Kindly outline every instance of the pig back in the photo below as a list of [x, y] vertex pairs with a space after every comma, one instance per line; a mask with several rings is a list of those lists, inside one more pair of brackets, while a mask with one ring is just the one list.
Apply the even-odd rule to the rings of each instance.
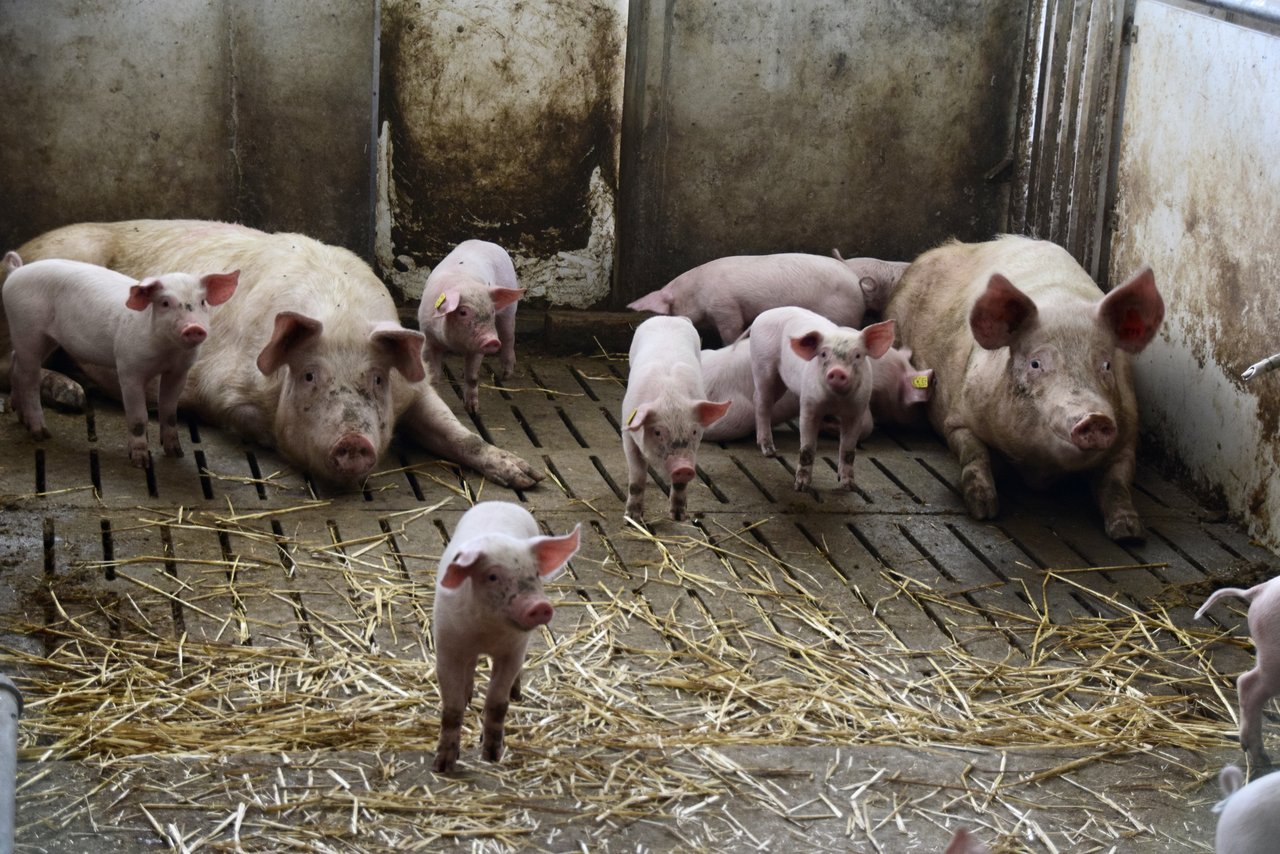
[[536, 521], [528, 511], [518, 505], [504, 501], [487, 501], [477, 503], [461, 516], [441, 565], [447, 565], [447, 558], [456, 552], [469, 539], [498, 532], [514, 538], [530, 538], [540, 534]]

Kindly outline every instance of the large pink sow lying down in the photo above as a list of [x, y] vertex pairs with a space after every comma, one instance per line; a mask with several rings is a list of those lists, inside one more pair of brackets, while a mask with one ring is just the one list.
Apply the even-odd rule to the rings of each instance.
[[902, 342], [913, 349], [916, 367], [934, 370], [937, 384], [927, 409], [932, 423], [960, 460], [962, 493], [973, 518], [990, 519], [999, 511], [991, 465], [993, 452], [1005, 458], [1031, 485], [1044, 485], [1063, 473], [1088, 472], [1111, 538], [1141, 538], [1145, 533], [1129, 492], [1134, 471], [1138, 422], [1129, 358], [1147, 346], [1163, 319], [1164, 307], [1150, 270], [1145, 268], [1106, 296], [1066, 251], [1048, 242], [1009, 235], [985, 244], [950, 243], [921, 255], [903, 275], [885, 312], [898, 323]]
[[[524, 488], [542, 478], [523, 459], [486, 443], [462, 426], [424, 378], [422, 333], [401, 327], [390, 293], [367, 265], [351, 252], [296, 234], [272, 234], [218, 222], [144, 220], [127, 222], [73, 225], [41, 235], [18, 249], [24, 260], [61, 256], [108, 266], [132, 277], [163, 269], [240, 269], [238, 296], [213, 316], [210, 338], [190, 372], [180, 405], [196, 411], [207, 422], [227, 427], [279, 449], [299, 466], [319, 478], [346, 487], [358, 486], [377, 466], [397, 426], [434, 454], [471, 466], [498, 483]], [[0, 342], [0, 353], [8, 353], [8, 342]], [[97, 382], [111, 381], [87, 371]]]
[[541, 536], [534, 517], [517, 504], [493, 501], [476, 504], [462, 516], [439, 563], [433, 612], [433, 630], [442, 703], [442, 720], [434, 770], [446, 773], [454, 768], [459, 755], [461, 721], [472, 694], [475, 670], [480, 654], [491, 657], [492, 669], [484, 706], [482, 754], [487, 761], [499, 761], [503, 748], [504, 724], [510, 700], [521, 700], [520, 676], [531, 631], [552, 621], [553, 607], [543, 593], [542, 582], [555, 577], [579, 547], [580, 525], [564, 536]]
[[224, 304], [236, 291], [238, 272], [197, 275], [186, 273], [168, 273], [138, 281], [98, 265], [53, 258], [23, 265], [17, 253], [6, 254], [3, 302], [13, 345], [12, 402], [20, 420], [38, 440], [48, 437], [41, 404], [41, 364], [59, 346], [79, 363], [116, 374], [126, 414], [129, 456], [134, 465], [144, 467], [151, 463], [147, 437], [147, 386], [157, 377], [161, 443], [167, 456], [183, 456], [176, 419], [178, 400], [188, 373], [208, 335], [211, 306]]

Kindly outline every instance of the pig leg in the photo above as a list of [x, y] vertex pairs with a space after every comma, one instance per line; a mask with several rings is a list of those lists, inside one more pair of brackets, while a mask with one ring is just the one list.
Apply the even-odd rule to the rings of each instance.
[[145, 393], [145, 379], [139, 375], [131, 378], [121, 377], [121, 395], [124, 408], [128, 433], [128, 448], [131, 461], [136, 467], [145, 468], [149, 466], [151, 461], [148, 447], [147, 432], [148, 414]]
[[510, 379], [514, 372], [516, 362], [515, 349], [515, 328], [516, 316], [514, 311], [507, 313], [499, 311], [496, 316], [495, 321], [496, 330], [501, 343], [499, 354], [499, 360], [501, 371], [501, 378], [505, 380]]
[[424, 344], [423, 353], [428, 383], [437, 384], [443, 377], [442, 361], [445, 349], [431, 342]]
[[625, 514], [637, 522], [643, 521], [643, 504], [647, 473], [643, 452], [633, 438], [625, 430], [622, 441], [625, 456], [628, 466], [628, 494], [626, 504]]
[[854, 464], [856, 456], [856, 446], [862, 435], [862, 418], [856, 419], [845, 416], [840, 421], [839, 458], [837, 470], [839, 487], [852, 491], [854, 487]]
[[683, 521], [686, 517], [688, 483], [678, 483], [672, 482], [670, 485], [669, 508], [669, 517], [674, 521]]
[[433, 764], [433, 771], [444, 773], [454, 770], [460, 751], [461, 726], [474, 679], [477, 656], [460, 654], [443, 646], [437, 648], [437, 677], [439, 681], [442, 709], [438, 747]]
[[483, 713], [482, 756], [486, 761], [497, 762], [502, 756], [504, 745], [504, 726], [512, 691], [519, 677], [525, 656], [525, 644], [521, 644], [519, 648], [504, 655], [495, 655]]
[[461, 424], [430, 385], [423, 384], [413, 389], [416, 397], [399, 421], [410, 437], [430, 452], [448, 460], [471, 467], [488, 479], [500, 485], [518, 489], [530, 488], [545, 476], [518, 456], [489, 444]]
[[992, 472], [990, 454], [986, 446], [968, 427], [948, 425], [947, 442], [958, 458], [961, 468], [961, 488], [970, 515], [976, 519], [993, 519], [998, 513], [999, 503]]
[[11, 405], [17, 414], [19, 420], [36, 440], [42, 440], [50, 436], [43, 418], [40, 389], [41, 363], [56, 346], [55, 342], [42, 334], [17, 342], [18, 348], [13, 352], [10, 378], [11, 394]]
[[1253, 669], [1241, 675], [1237, 683], [1240, 707], [1240, 741], [1249, 758], [1250, 764], [1256, 768], [1266, 768], [1270, 766], [1270, 761], [1264, 749], [1262, 731], [1263, 707], [1270, 698], [1280, 692], [1280, 680], [1270, 676], [1260, 664]]
[[810, 488], [813, 464], [816, 457], [816, 445], [822, 416], [818, 409], [802, 401], [798, 422], [800, 446], [795, 476], [794, 487], [796, 491], [805, 491]]
[[160, 436], [165, 456], [180, 457], [184, 456], [177, 426], [177, 410], [179, 397], [185, 383], [187, 370], [161, 373], [158, 396], [158, 416], [160, 424]]
[[1114, 540], [1145, 539], [1145, 530], [1138, 513], [1133, 505], [1130, 488], [1135, 472], [1135, 454], [1131, 448], [1116, 457], [1108, 467], [1095, 477], [1093, 485], [1095, 496], [1103, 516], [1107, 535]]
[[753, 363], [753, 376], [755, 384], [755, 415], [757, 443], [764, 455], [768, 457], [776, 456], [776, 447], [774, 441], [772, 427], [772, 415], [773, 407], [785, 391], [783, 381], [776, 371], [758, 371]]
[[481, 352], [465, 353], [464, 362], [464, 404], [467, 412], [474, 414], [478, 412], [478, 393], [479, 371], [485, 354]]

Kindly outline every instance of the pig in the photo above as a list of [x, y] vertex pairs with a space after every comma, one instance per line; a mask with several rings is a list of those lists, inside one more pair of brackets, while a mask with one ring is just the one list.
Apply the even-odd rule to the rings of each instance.
[[236, 291], [239, 272], [205, 274], [169, 273], [138, 281], [104, 267], [72, 260], [50, 259], [23, 265], [18, 253], [9, 252], [3, 261], [9, 272], [2, 287], [3, 302], [13, 348], [11, 382], [13, 404], [20, 421], [37, 440], [49, 437], [41, 405], [41, 364], [58, 346], [80, 364], [115, 372], [126, 414], [129, 458], [136, 467], [148, 467], [151, 462], [147, 436], [147, 386], [153, 380], [159, 378], [158, 397], [161, 442], [166, 456], [183, 457], [177, 425], [178, 399], [202, 343], [208, 338], [211, 308], [225, 303]]
[[366, 263], [350, 252], [297, 234], [270, 234], [234, 224], [202, 221], [141, 220], [71, 225], [41, 235], [18, 249], [24, 259], [60, 257], [111, 266], [126, 275], [141, 276], [154, 269], [240, 269], [238, 296], [213, 315], [209, 340], [189, 374], [179, 405], [198, 414], [207, 423], [229, 429], [276, 448], [301, 470], [338, 489], [358, 488], [385, 453], [395, 428], [441, 457], [473, 468], [500, 485], [526, 489], [544, 477], [520, 457], [490, 445], [462, 426], [424, 377], [422, 333], [401, 327], [392, 296]]
[[977, 519], [995, 518], [999, 507], [991, 458], [1006, 460], [1031, 486], [1045, 486], [1064, 474], [1088, 475], [1109, 536], [1115, 540], [1142, 539], [1146, 533], [1130, 496], [1139, 424], [1129, 358], [1147, 347], [1163, 319], [1164, 305], [1148, 267], [1105, 295], [1065, 250], [1047, 241], [1008, 235], [981, 244], [948, 243], [922, 254], [904, 273], [885, 312], [897, 322], [903, 343], [913, 349], [916, 366], [934, 370], [937, 384], [926, 410], [930, 421], [960, 460], [962, 492], [970, 515]]
[[697, 452], [705, 429], [728, 411], [730, 401], [712, 402], [706, 398], [700, 364], [699, 338], [691, 322], [682, 317], [652, 317], [636, 328], [629, 353], [629, 377], [622, 404], [622, 445], [628, 465], [628, 495], [625, 514], [638, 522], [643, 519], [643, 500], [646, 483], [646, 461], [663, 470], [670, 481], [669, 517], [677, 522], [685, 519], [688, 483], [694, 478]]
[[1255, 779], [1246, 785], [1244, 775], [1237, 766], [1227, 765], [1219, 773], [1219, 784], [1224, 798], [1214, 806], [1212, 811], [1219, 814], [1215, 837], [1215, 854], [1271, 854], [1277, 850], [1277, 841], [1280, 837], [1280, 774], [1272, 773]]
[[859, 431], [865, 423], [873, 387], [871, 360], [885, 355], [893, 341], [894, 327], [892, 320], [874, 324], [861, 331], [839, 326], [813, 312], [797, 307], [780, 307], [763, 312], [752, 325], [748, 336], [755, 392], [756, 440], [765, 456], [776, 456], [772, 430], [772, 407], [788, 388], [799, 397], [800, 450], [794, 485], [797, 491], [809, 489], [819, 427], [824, 416], [832, 416], [839, 422], [839, 445], [838, 482], [843, 489], [854, 488], [853, 468]]
[[478, 412], [478, 386], [479, 368], [485, 354], [498, 353], [503, 379], [510, 378], [515, 366], [515, 325], [517, 302], [525, 293], [517, 284], [515, 269], [508, 253], [496, 244], [480, 240], [466, 240], [461, 243], [433, 269], [427, 280], [418, 312], [419, 326], [425, 337], [424, 354], [433, 383], [442, 377], [442, 357], [445, 352], [464, 354], [464, 404], [467, 412]]
[[990, 849], [972, 836], [971, 832], [966, 828], [960, 827], [954, 833], [952, 838], [942, 854], [990, 854]]
[[1222, 588], [1214, 592], [1194, 615], [1198, 620], [1222, 597], [1235, 597], [1249, 602], [1247, 622], [1256, 649], [1256, 666], [1239, 677], [1237, 684], [1240, 708], [1240, 741], [1253, 767], [1270, 767], [1270, 761], [1264, 749], [1262, 733], [1263, 708], [1268, 700], [1280, 694], [1280, 576], [1247, 589]]
[[866, 311], [882, 315], [897, 284], [910, 262], [897, 262], [864, 257], [845, 259], [837, 248], [832, 250], [832, 256], [845, 265], [859, 277], [859, 283], [865, 297]]
[[503, 752], [504, 726], [509, 700], [521, 700], [520, 678], [531, 631], [550, 622], [555, 611], [543, 592], [543, 582], [555, 578], [580, 546], [580, 524], [564, 536], [542, 536], [532, 515], [517, 504], [501, 501], [488, 501], [475, 504], [462, 516], [438, 566], [432, 624], [442, 705], [439, 741], [433, 767], [438, 773], [454, 770], [460, 751], [460, 730], [465, 708], [470, 702], [478, 656], [489, 655], [492, 665], [483, 716], [482, 758], [497, 763]]
[[[85, 405], [85, 397], [83, 389], [64, 375], [57, 372], [42, 368], [40, 372], [40, 394], [43, 402], [69, 411], [82, 411]], [[0, 355], [0, 391], [11, 391], [10, 378], [12, 371], [12, 349], [6, 345]], [[0, 262], [0, 286], [10, 273], [22, 265], [22, 260], [17, 252], [9, 252]], [[8, 331], [4, 323], [0, 323], [0, 338], [6, 344]]]
[[[883, 306], [885, 299], [878, 277], [884, 275], [875, 259], [856, 259], [846, 263], [829, 257], [802, 253], [784, 253], [758, 256], [731, 256], [710, 261], [680, 275], [663, 287], [630, 303], [629, 308], [664, 315], [686, 316], [697, 325], [713, 325], [724, 344], [735, 341], [760, 313], [771, 308], [793, 305], [810, 309], [840, 326], [856, 327], [862, 323], [868, 300]], [[867, 275], [854, 271], [850, 265], [869, 260]]]
[[[752, 376], [749, 339], [744, 337], [729, 346], [718, 349], [704, 349], [700, 355], [707, 397], [729, 399], [730, 407], [724, 416], [706, 429], [703, 438], [709, 441], [728, 441], [752, 435], [755, 425], [754, 380]], [[882, 358], [872, 359], [872, 391], [868, 412], [859, 422], [858, 441], [866, 439], [876, 424], [914, 425], [923, 419], [922, 404], [928, 400], [933, 373], [916, 371], [910, 366], [910, 349], [891, 348]], [[774, 425], [796, 417], [800, 410], [799, 398], [788, 388], [774, 404], [771, 419]]]

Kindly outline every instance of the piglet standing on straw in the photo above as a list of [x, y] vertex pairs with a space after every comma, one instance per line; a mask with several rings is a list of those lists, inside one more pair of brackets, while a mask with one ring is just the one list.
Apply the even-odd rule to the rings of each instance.
[[497, 501], [476, 504], [462, 516], [438, 567], [433, 616], [433, 628], [442, 706], [440, 737], [433, 768], [438, 772], [453, 771], [459, 754], [461, 722], [471, 696], [478, 657], [483, 654], [491, 657], [492, 671], [484, 704], [482, 755], [485, 760], [498, 762], [503, 750], [504, 724], [510, 700], [521, 700], [520, 676], [531, 631], [550, 622], [554, 609], [543, 593], [542, 583], [555, 577], [579, 547], [580, 525], [564, 536], [542, 536], [533, 517], [517, 504]]
[[1229, 596], [1243, 599], [1250, 603], [1247, 622], [1256, 650], [1256, 666], [1241, 675], [1237, 682], [1240, 707], [1240, 742], [1254, 768], [1269, 767], [1270, 761], [1263, 747], [1262, 726], [1262, 708], [1268, 700], [1280, 693], [1280, 578], [1274, 578], [1248, 589], [1223, 588], [1214, 592], [1195, 614], [1196, 619], [1201, 618], [1218, 599]]

